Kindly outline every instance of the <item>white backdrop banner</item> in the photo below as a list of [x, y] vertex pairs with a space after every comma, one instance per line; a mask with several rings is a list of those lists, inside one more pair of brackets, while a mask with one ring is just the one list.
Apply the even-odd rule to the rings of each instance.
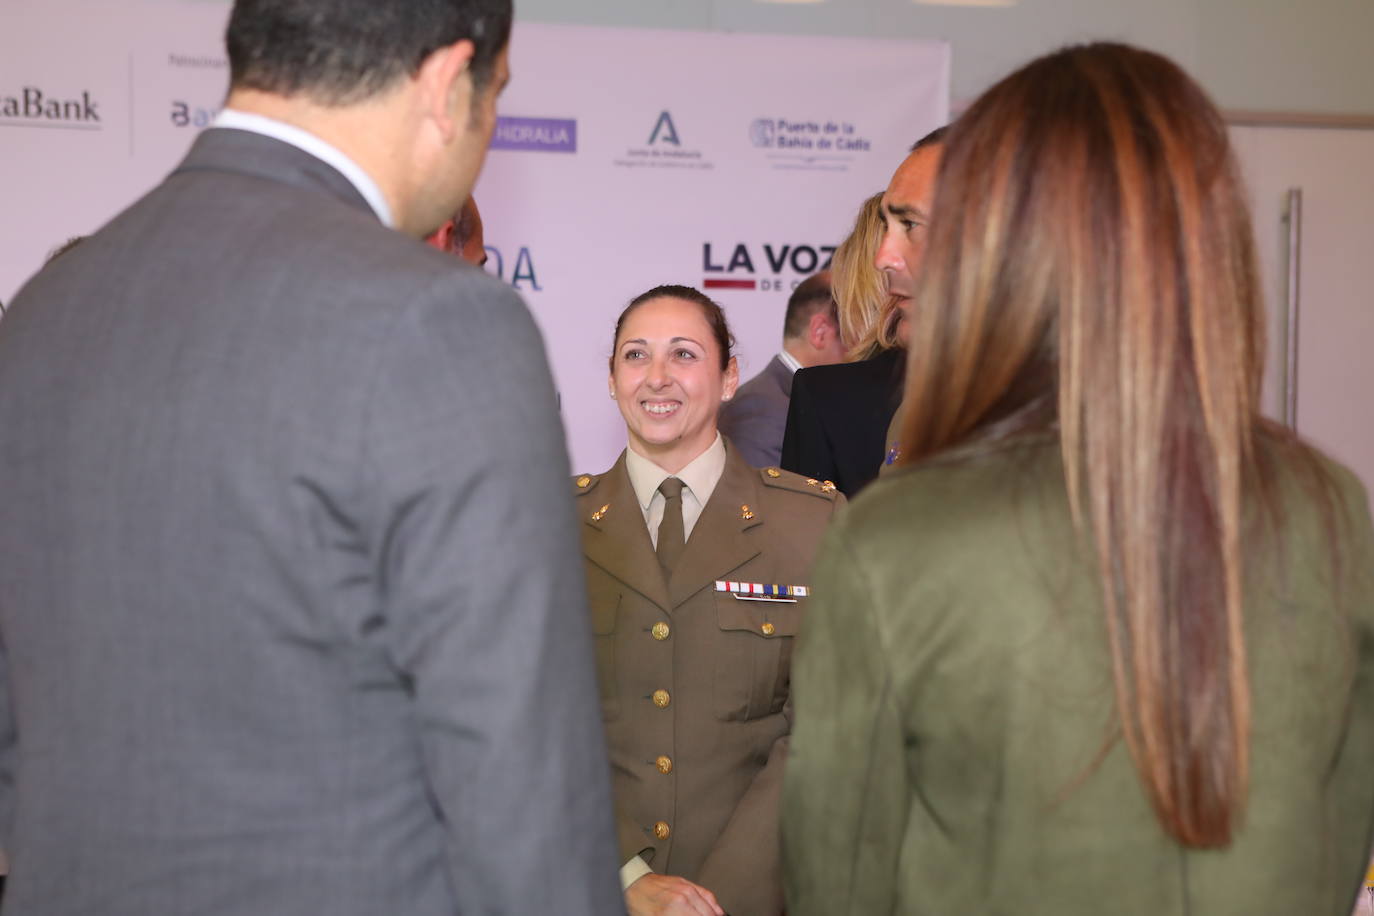
[[[949, 51], [945, 43], [815, 38], [518, 24], [511, 47], [512, 82], [499, 105], [502, 116], [476, 195], [486, 226], [488, 269], [522, 292], [543, 330], [558, 387], [575, 471], [603, 471], [624, 445], [623, 427], [605, 383], [614, 319], [629, 298], [660, 283], [701, 287], [725, 307], [736, 335], [743, 378], [760, 370], [778, 349], [785, 299], [798, 281], [826, 265], [863, 199], [883, 188], [912, 142], [948, 118]], [[228, 79], [221, 41], [228, 4], [172, 0], [108, 3], [91, 0], [0, 0], [0, 147], [9, 181], [0, 215], [0, 301], [7, 301], [55, 245], [97, 228], [167, 174], [220, 106]]]

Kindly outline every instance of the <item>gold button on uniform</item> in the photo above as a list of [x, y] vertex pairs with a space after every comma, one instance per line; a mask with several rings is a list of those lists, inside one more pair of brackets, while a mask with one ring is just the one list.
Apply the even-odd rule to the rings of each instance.
[[776, 479], [781, 477], [781, 473], [779, 469], [772, 467], [766, 469], [765, 473], [766, 473], [768, 477]]
[[671, 699], [669, 692], [665, 690], [661, 689], [655, 691], [652, 695], [652, 700], [655, 706], [661, 709], [669, 706]]
[[669, 826], [666, 822], [660, 821], [654, 825], [653, 831], [656, 838], [660, 840], [667, 840], [671, 834], [671, 830]]
[[762, 633], [766, 636], [772, 636], [775, 632], [775, 625], [770, 622], [765, 622], [761, 627]]
[[651, 632], [654, 639], [661, 641], [666, 640], [670, 634], [670, 626], [665, 622], [658, 622], [652, 627]]
[[580, 488], [585, 488], [591, 483], [591, 477], [584, 475], [577, 478], [576, 485]]
[[670, 757], [664, 756], [659, 756], [656, 760], [656, 765], [658, 772], [665, 775], [671, 773], [673, 768], [673, 763]]

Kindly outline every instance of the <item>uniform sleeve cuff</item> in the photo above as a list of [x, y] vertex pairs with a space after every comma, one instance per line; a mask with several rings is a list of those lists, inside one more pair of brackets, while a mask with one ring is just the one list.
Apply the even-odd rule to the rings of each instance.
[[653, 873], [651, 868], [641, 857], [637, 855], [624, 864], [619, 871], [622, 891], [626, 890], [637, 880], [647, 874]]

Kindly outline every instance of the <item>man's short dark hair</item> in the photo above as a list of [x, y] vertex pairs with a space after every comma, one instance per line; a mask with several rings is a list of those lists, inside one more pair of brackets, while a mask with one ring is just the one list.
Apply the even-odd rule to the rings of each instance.
[[491, 77], [497, 57], [508, 42], [513, 15], [511, 0], [254, 0], [235, 0], [226, 33], [231, 86], [288, 96], [302, 94], [323, 105], [340, 106], [359, 102], [414, 74], [431, 52], [464, 39], [472, 40], [475, 50], [470, 66], [474, 88], [481, 90]]
[[812, 315], [823, 309], [827, 309], [831, 319], [837, 321], [837, 309], [832, 293], [830, 274], [826, 271], [811, 276], [799, 283], [789, 298], [786, 311], [784, 326], [784, 339], [796, 339], [805, 336]]
[[925, 148], [942, 143], [944, 140], [948, 131], [949, 125], [945, 125], [933, 130], [918, 140], [911, 148], [909, 152], [913, 153]]

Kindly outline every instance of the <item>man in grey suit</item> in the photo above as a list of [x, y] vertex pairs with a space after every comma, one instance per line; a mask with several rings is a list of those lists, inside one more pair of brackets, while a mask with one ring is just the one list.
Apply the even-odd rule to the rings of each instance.
[[232, 85], [225, 112], [165, 182], [28, 283], [0, 325], [0, 843], [12, 856], [6, 913], [51, 914], [599, 914], [621, 912], [609, 785], [562, 432], [540, 337], [519, 297], [491, 276], [420, 243], [469, 195], [495, 124], [495, 98], [506, 79], [510, 0], [375, 3], [371, 0], [237, 0], [227, 30]]
[[779, 466], [794, 373], [799, 368], [843, 362], [846, 351], [839, 329], [836, 305], [832, 297], [830, 273], [827, 269], [800, 282], [789, 297], [784, 321], [783, 348], [762, 371], [740, 386], [734, 397], [720, 412], [719, 427], [750, 465], [757, 467]]

